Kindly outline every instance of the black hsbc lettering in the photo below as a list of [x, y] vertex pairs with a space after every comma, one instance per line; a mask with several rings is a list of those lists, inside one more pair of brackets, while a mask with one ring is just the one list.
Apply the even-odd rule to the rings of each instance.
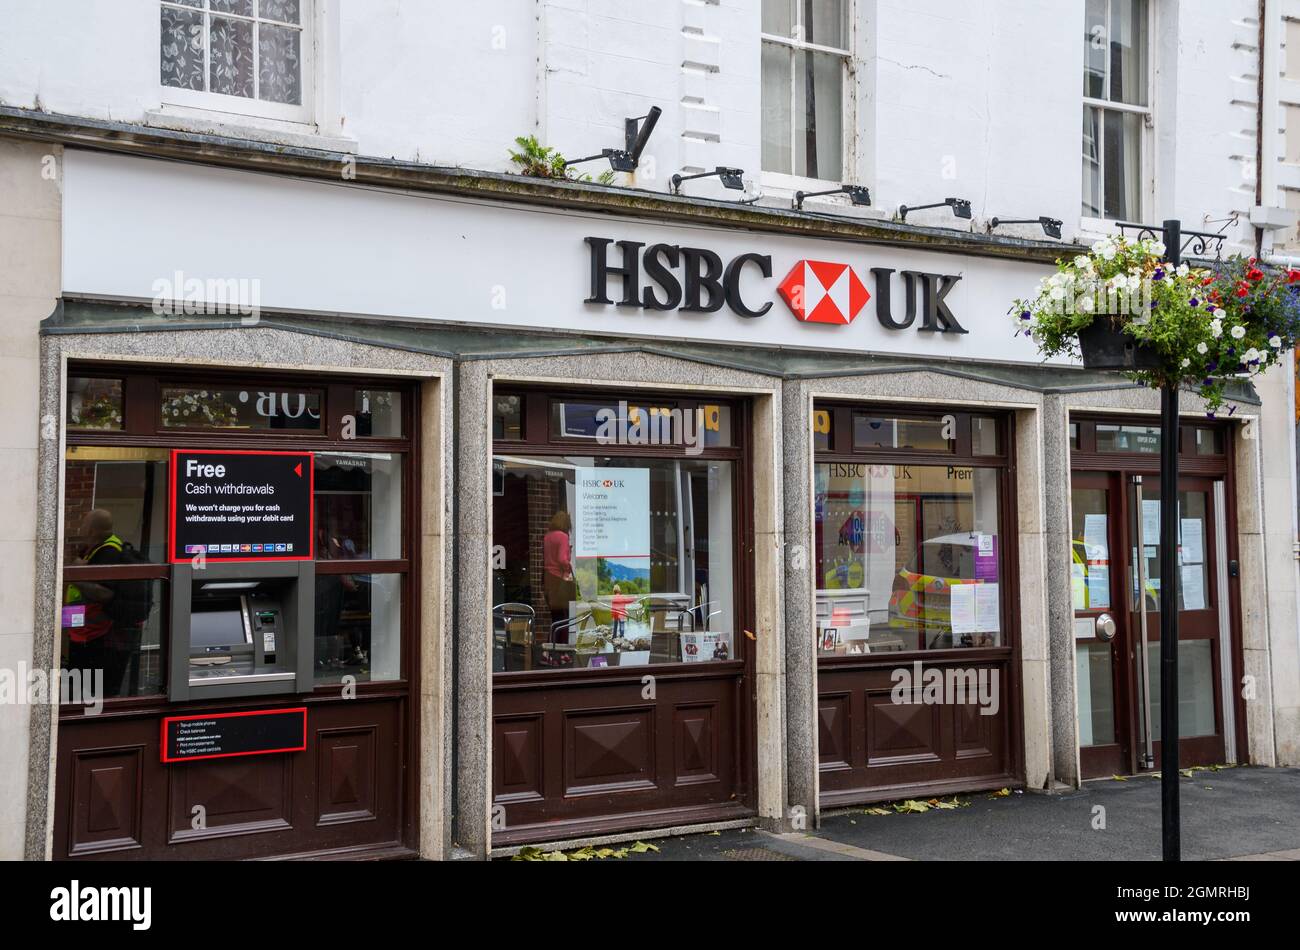
[[[708, 313], [720, 311], [724, 305], [740, 316], [751, 318], [763, 316], [772, 308], [771, 299], [755, 309], [744, 300], [741, 286], [744, 269], [749, 265], [764, 278], [772, 277], [771, 255], [744, 252], [725, 264], [719, 255], [708, 249], [657, 243], [648, 247], [642, 242], [586, 237], [590, 258], [590, 293], [584, 302], [659, 311], [681, 310], [685, 312]], [[618, 280], [618, 299], [610, 296], [610, 280]]]

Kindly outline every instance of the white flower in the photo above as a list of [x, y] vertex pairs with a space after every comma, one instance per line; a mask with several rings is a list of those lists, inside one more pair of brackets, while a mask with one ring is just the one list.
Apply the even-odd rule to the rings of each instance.
[[1230, 332], [1232, 337], [1239, 340], [1243, 338], [1246, 333], [1245, 327], [1240, 325], [1236, 325], [1232, 327]]
[[1182, 277], [1186, 277], [1190, 270], [1189, 265], [1184, 263], [1179, 265], [1176, 269], [1177, 276]]
[[1212, 334], [1216, 339], [1222, 335], [1222, 323], [1220, 319], [1211, 320], [1210, 329]]
[[[1181, 363], [1181, 368], [1187, 369], [1190, 365], [1190, 359], [1184, 358]], [[1203, 342], [1201, 345], [1204, 346]]]
[[1153, 240], [1149, 242], [1149, 248], [1150, 252], [1157, 256], [1163, 256], [1166, 251], [1166, 246], [1161, 240]]
[[1213, 317], [1217, 320], [1222, 320], [1227, 316], [1226, 311], [1221, 308], [1216, 308], [1212, 313]]
[[1074, 259], [1075, 266], [1081, 269], [1087, 269], [1091, 267], [1091, 259], [1085, 255], [1077, 255]]
[[1059, 286], [1055, 286], [1050, 289], [1049, 296], [1052, 300], [1062, 300], [1066, 295], [1065, 289]]
[[1243, 357], [1243, 361], [1248, 363], [1259, 360], [1262, 355], [1258, 350], [1252, 347], [1246, 351]]
[[1278, 335], [1273, 335], [1268, 339], [1269, 346], [1275, 349], [1279, 349], [1282, 343], [1281, 339]]
[[1208, 345], [1204, 342], [1198, 343], [1196, 348], [1198, 353], [1203, 355], [1208, 352]]

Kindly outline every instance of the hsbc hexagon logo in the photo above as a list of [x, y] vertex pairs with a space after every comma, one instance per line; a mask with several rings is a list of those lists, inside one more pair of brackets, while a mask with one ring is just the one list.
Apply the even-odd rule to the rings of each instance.
[[872, 296], [849, 265], [804, 259], [797, 262], [778, 287], [779, 294], [800, 321], [844, 325], [852, 322]]

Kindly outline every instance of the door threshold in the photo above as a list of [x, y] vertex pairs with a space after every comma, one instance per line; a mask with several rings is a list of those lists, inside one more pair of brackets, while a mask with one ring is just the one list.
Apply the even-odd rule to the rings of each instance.
[[609, 833], [602, 835], [568, 838], [524, 844], [508, 845], [491, 848], [488, 857], [492, 859], [512, 857], [518, 854], [525, 848], [547, 851], [573, 850], [579, 848], [602, 846], [695, 834], [707, 834], [711, 832], [753, 827], [758, 824], [757, 816], [737, 819], [697, 823]]

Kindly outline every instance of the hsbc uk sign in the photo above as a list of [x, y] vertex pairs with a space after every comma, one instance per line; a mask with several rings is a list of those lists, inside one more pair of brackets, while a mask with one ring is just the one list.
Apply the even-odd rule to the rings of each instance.
[[[744, 318], [762, 318], [774, 305], [773, 294], [781, 299], [798, 321], [847, 326], [874, 300], [876, 319], [885, 329], [967, 334], [945, 299], [962, 278], [958, 275], [909, 270], [899, 272], [887, 267], [870, 268], [871, 289], [849, 263], [818, 260], [798, 259], [780, 282], [761, 299], [753, 285], [760, 278], [764, 287], [773, 276], [772, 255], [743, 252], [726, 261], [710, 249], [586, 236], [590, 265], [590, 293], [584, 302], [653, 311], [718, 312], [725, 307]], [[893, 288], [902, 285], [902, 310], [899, 314]], [[742, 281], [750, 288], [743, 292]]]

